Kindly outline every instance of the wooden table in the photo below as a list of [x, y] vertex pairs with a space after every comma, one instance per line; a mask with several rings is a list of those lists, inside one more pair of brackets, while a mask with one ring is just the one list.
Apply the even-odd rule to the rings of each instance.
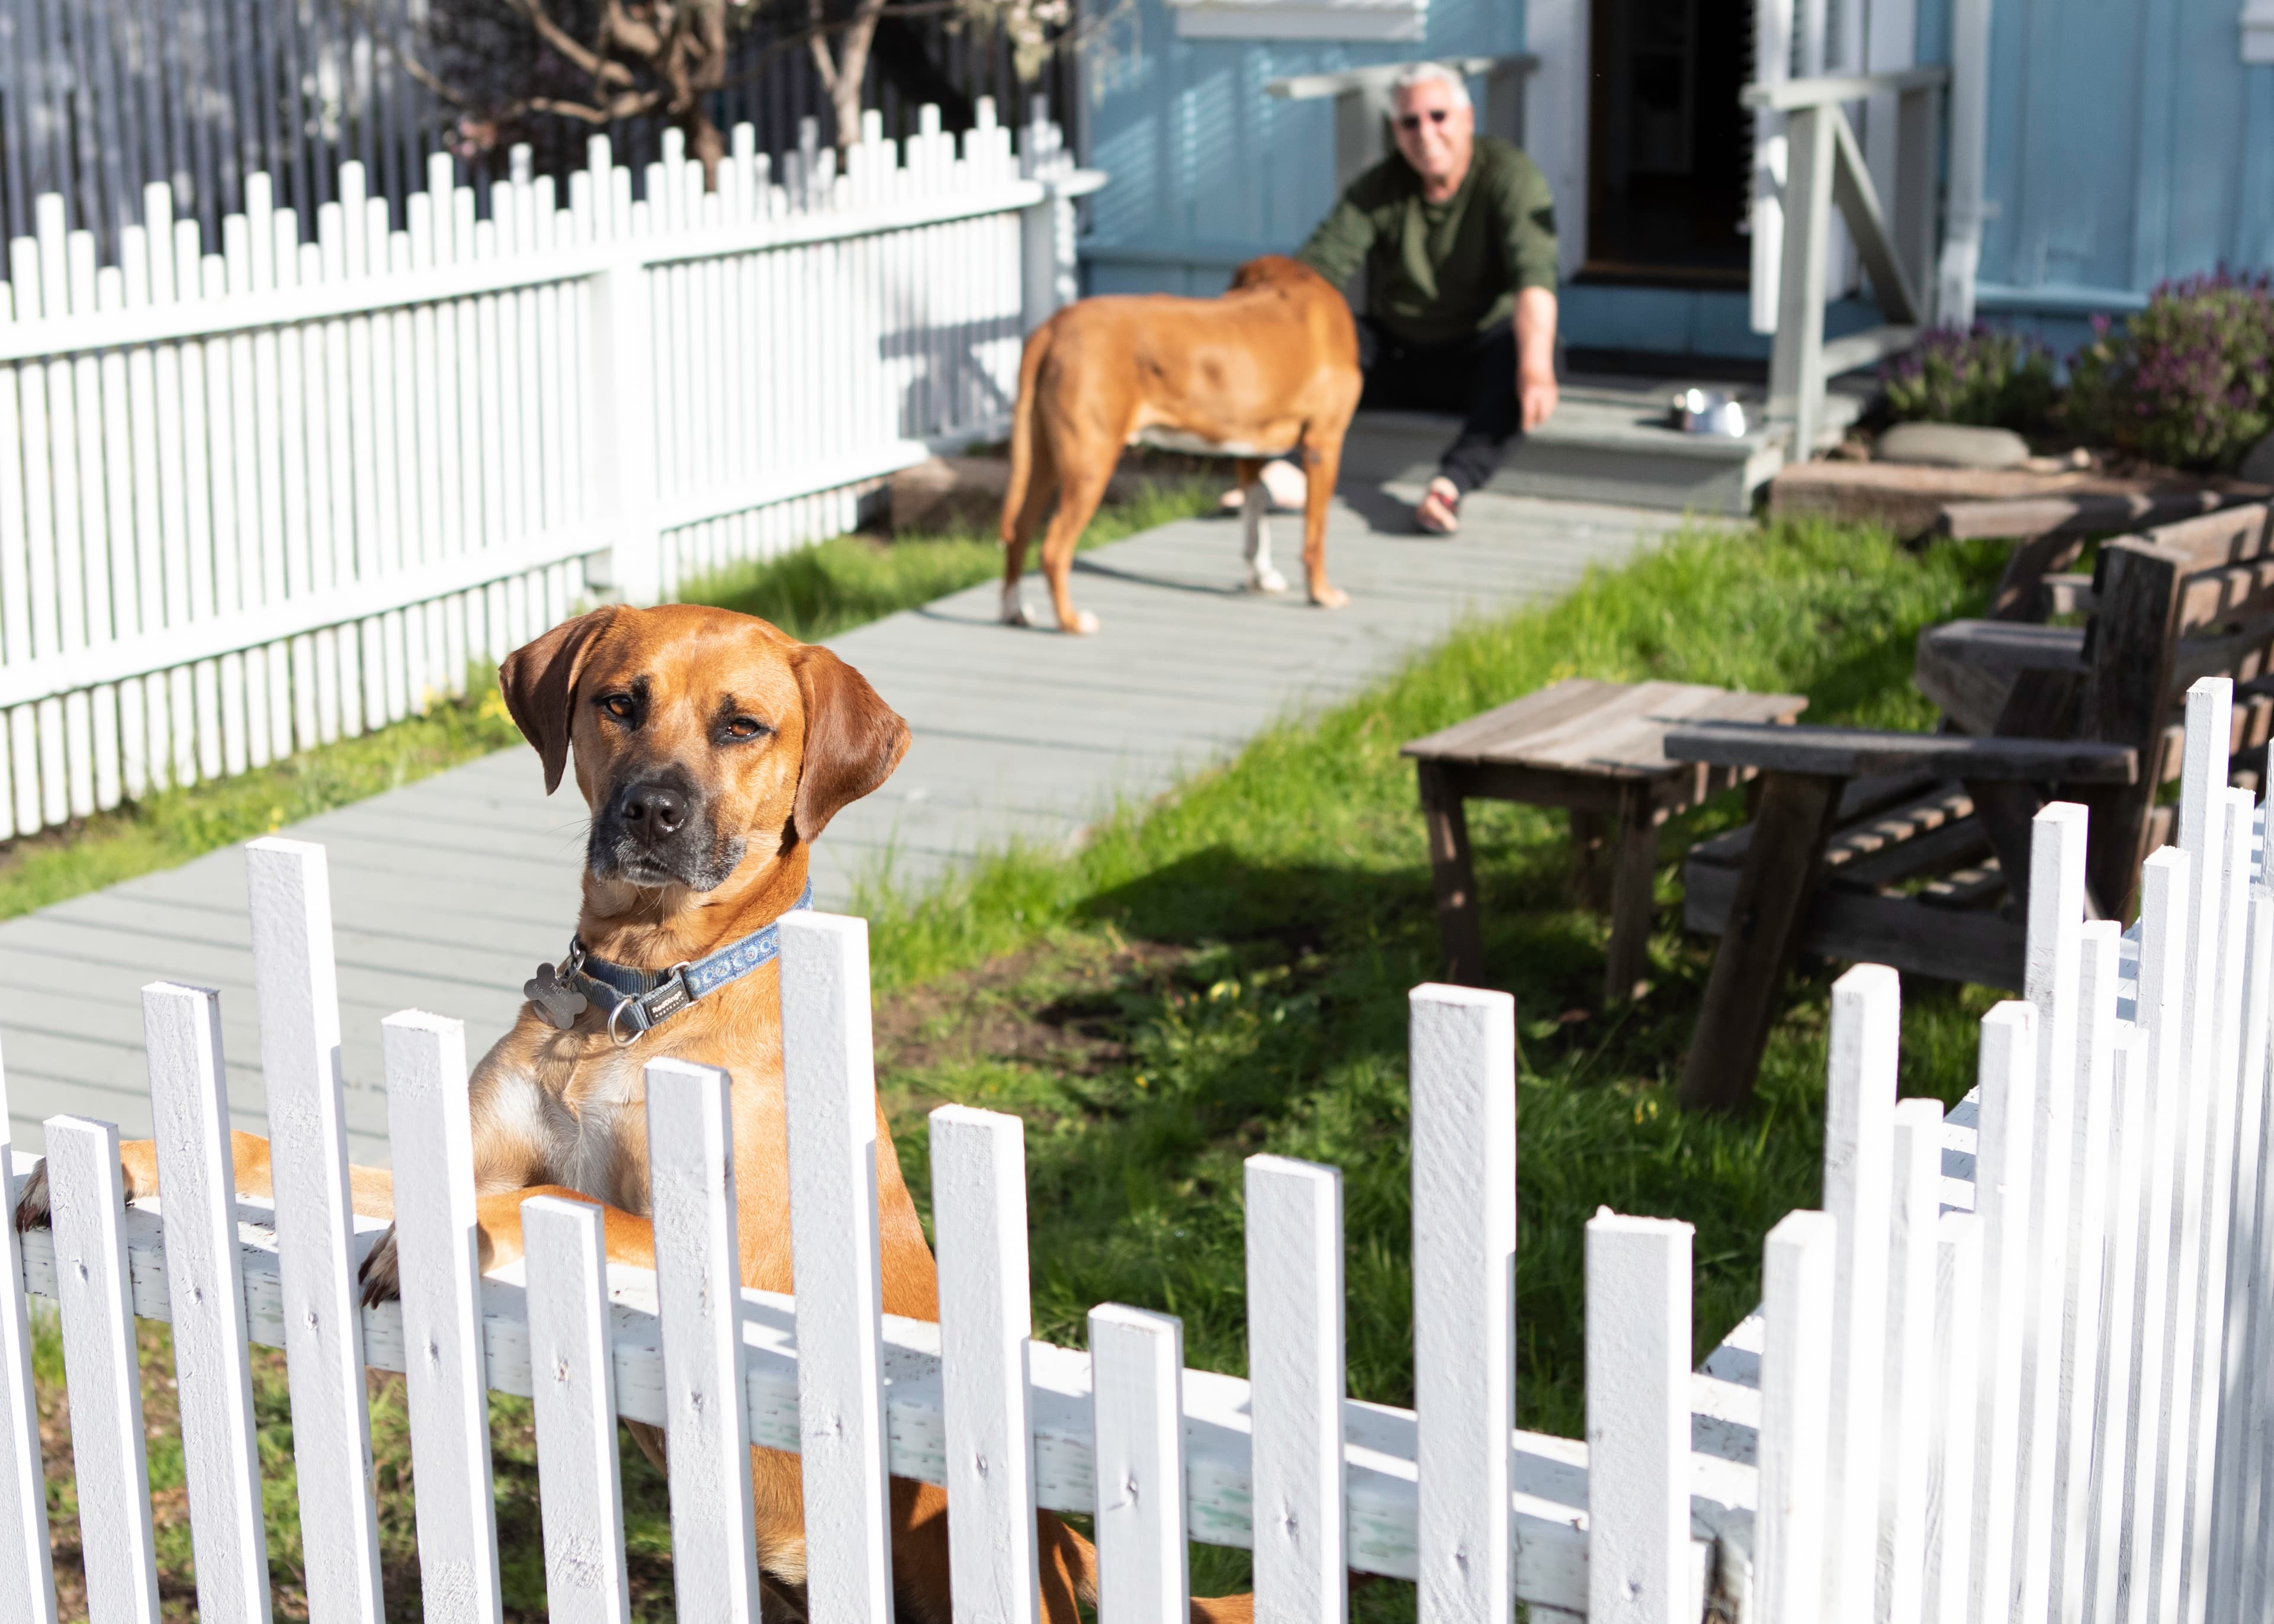
[[1661, 747], [1669, 726], [1707, 719], [1790, 724], [1809, 703], [1802, 695], [1755, 694], [1706, 686], [1655, 681], [1632, 685], [1570, 678], [1404, 747], [1402, 754], [1415, 760], [1449, 981], [1475, 986], [1484, 980], [1481, 930], [1464, 802], [1486, 798], [1569, 808], [1582, 887], [1597, 906], [1608, 900], [1612, 921], [1605, 982], [1607, 1001], [1632, 997], [1645, 986], [1660, 823], [1674, 814], [1754, 776], [1753, 770], [1669, 762]]

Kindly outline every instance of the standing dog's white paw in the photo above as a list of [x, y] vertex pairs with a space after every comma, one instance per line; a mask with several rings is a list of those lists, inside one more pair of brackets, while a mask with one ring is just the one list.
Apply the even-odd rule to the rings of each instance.
[[1100, 628], [1100, 620], [1095, 613], [1085, 610], [1077, 612], [1073, 624], [1065, 628], [1070, 635], [1094, 635]]
[[1250, 590], [1270, 594], [1283, 594], [1290, 589], [1287, 578], [1274, 568], [1267, 566], [1261, 569], [1250, 569], [1247, 585]]
[[1035, 622], [1022, 597], [1016, 588], [1005, 590], [1002, 596], [998, 613], [1000, 622], [1005, 626], [1018, 628], [1031, 628]]

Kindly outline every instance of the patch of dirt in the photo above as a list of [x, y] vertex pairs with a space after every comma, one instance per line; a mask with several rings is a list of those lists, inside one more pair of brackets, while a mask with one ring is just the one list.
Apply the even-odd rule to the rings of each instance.
[[[1196, 955], [1189, 947], [1148, 942], [1122, 942], [1100, 951], [1048, 946], [1031, 948], [893, 995], [877, 1009], [874, 1034], [880, 1068], [917, 1074], [973, 1056], [1043, 1065], [1067, 1075], [1093, 1076], [1128, 1056], [1120, 1036], [1120, 990], [1133, 984], [1172, 980]], [[1069, 981], [1081, 982], [1082, 990], [1066, 991]]]

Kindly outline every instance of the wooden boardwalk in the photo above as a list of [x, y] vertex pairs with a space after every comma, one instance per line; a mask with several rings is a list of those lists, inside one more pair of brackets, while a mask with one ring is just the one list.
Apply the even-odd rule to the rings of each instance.
[[[1118, 797], [1150, 797], [1191, 770], [1224, 758], [1270, 723], [1329, 703], [1389, 672], [1465, 617], [1565, 591], [1591, 564], [1616, 564], [1679, 523], [1665, 512], [1475, 496], [1462, 536], [1447, 542], [1400, 534], [1372, 493], [1352, 493], [1368, 512], [1337, 504], [1329, 560], [1354, 604], [1337, 615], [1239, 591], [1239, 526], [1213, 519], [1171, 524], [1084, 556], [1077, 596], [1104, 624], [1089, 640], [996, 626], [994, 586], [972, 589], [832, 640], [911, 723], [916, 742], [892, 782], [837, 819], [816, 852], [818, 905], [844, 909], [866, 878], [922, 887], [959, 861], [1016, 838], [1066, 844]], [[378, 1046], [380, 1019], [410, 1005], [463, 1019], [475, 1056], [508, 1027], [538, 960], [560, 957], [573, 925], [586, 815], [570, 784], [547, 801], [532, 753], [506, 752], [301, 823], [285, 831], [328, 847], [343, 1020], [347, 1114], [355, 1160], [387, 1161]], [[230, 849], [0, 924], [0, 1041], [16, 1143], [35, 1147], [46, 1116], [73, 1111], [147, 1132], [139, 987], [162, 978], [221, 989], [231, 1100], [237, 1127], [265, 1132], [241, 853]], [[1287, 573], [1294, 524], [1275, 522]]]

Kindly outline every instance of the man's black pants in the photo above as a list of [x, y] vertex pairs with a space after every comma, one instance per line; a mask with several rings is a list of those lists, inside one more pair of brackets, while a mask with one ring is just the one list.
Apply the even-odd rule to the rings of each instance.
[[1512, 322], [1500, 322], [1488, 330], [1441, 342], [1424, 344], [1400, 340], [1368, 317], [1357, 319], [1359, 361], [1366, 379], [1360, 408], [1458, 413], [1464, 419], [1461, 431], [1441, 458], [1440, 471], [1464, 495], [1488, 482], [1520, 431], [1520, 407], [1516, 393], [1517, 352]]

